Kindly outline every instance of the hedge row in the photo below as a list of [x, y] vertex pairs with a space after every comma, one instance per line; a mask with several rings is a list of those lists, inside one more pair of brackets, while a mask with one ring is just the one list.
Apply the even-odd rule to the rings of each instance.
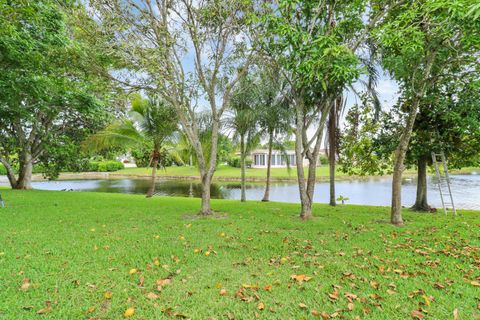
[[[88, 163], [82, 167], [81, 172], [111, 172], [120, 170], [124, 168], [124, 164], [118, 161], [110, 160], [105, 161], [88, 161]], [[44, 171], [41, 165], [37, 165], [39, 166], [34, 166], [33, 173], [43, 173]], [[7, 175], [6, 168], [1, 163], [0, 165], [0, 175]], [[71, 169], [67, 171], [72, 171]]]
[[89, 168], [85, 171], [96, 172], [111, 172], [120, 170], [124, 168], [124, 164], [118, 161], [110, 160], [106, 161], [90, 161], [89, 164]]

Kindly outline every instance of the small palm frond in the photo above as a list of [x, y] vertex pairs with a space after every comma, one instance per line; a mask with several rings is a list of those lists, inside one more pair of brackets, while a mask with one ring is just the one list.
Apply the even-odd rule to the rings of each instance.
[[148, 100], [144, 99], [140, 94], [134, 94], [131, 100], [131, 107], [132, 111], [133, 111], [141, 115], [141, 116], [145, 116], [145, 112], [148, 108], [149, 107], [149, 103]]
[[110, 147], [127, 147], [139, 144], [144, 141], [145, 137], [139, 132], [135, 126], [133, 121], [126, 119], [110, 124], [107, 128], [87, 138], [82, 145], [82, 149], [97, 151], [106, 149]]

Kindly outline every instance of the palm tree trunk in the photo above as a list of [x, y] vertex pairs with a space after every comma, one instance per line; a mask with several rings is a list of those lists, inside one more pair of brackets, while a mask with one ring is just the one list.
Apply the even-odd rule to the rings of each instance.
[[148, 198], [152, 197], [155, 192], [155, 188], [157, 171], [160, 155], [160, 148], [157, 144], [156, 146], [155, 144], [154, 149], [152, 156], [152, 162], [151, 160], [152, 169], [151, 180], [149, 188], [146, 197]]
[[245, 178], [246, 180], [245, 169], [246, 159], [245, 140], [245, 136], [241, 134], [240, 138], [241, 158], [241, 201], [244, 202], [246, 201]]
[[266, 184], [265, 191], [262, 201], [264, 202], [268, 202], [269, 200], [270, 187], [271, 173], [271, 163], [273, 144], [273, 131], [271, 131], [269, 135], [268, 148], [267, 170]]
[[336, 102], [334, 102], [332, 107], [330, 111], [328, 128], [329, 132], [329, 138], [328, 136], [329, 144], [329, 166], [330, 198], [329, 202], [330, 206], [336, 206], [335, 181], [335, 168], [336, 156], [335, 158], [336, 152]]

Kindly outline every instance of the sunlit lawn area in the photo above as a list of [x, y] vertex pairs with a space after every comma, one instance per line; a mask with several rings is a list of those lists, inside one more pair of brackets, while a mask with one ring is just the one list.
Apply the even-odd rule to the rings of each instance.
[[[199, 176], [198, 169], [194, 166], [173, 166], [158, 171], [158, 175], [163, 176]], [[240, 178], [240, 169], [225, 165], [219, 165], [215, 173], [215, 177]], [[272, 168], [271, 172], [271, 176], [275, 178], [296, 179], [297, 175], [296, 171], [296, 167], [291, 167], [290, 169], [286, 168]], [[117, 174], [140, 175], [148, 175], [151, 173], [151, 169], [147, 168], [126, 168], [119, 171], [111, 173], [113, 175]], [[268, 170], [264, 168], [246, 168], [246, 174], [248, 178], [265, 178]], [[328, 166], [322, 166], [317, 168], [317, 175], [321, 177], [328, 177]], [[337, 172], [338, 175], [344, 175], [343, 173]]]
[[[414, 315], [422, 315], [427, 319], [454, 319], [454, 310], [458, 311], [459, 319], [480, 319], [480, 216], [478, 212], [462, 212], [463, 216], [454, 219], [440, 215], [405, 212], [405, 227], [394, 227], [388, 223], [389, 208], [347, 205], [333, 208], [322, 205], [315, 205], [315, 219], [304, 222], [297, 218], [298, 206], [294, 204], [267, 203], [214, 200], [213, 205], [218, 214], [211, 218], [198, 218], [195, 214], [199, 206], [199, 199], [156, 197], [150, 200], [142, 196], [116, 194], [1, 190], [8, 207], [0, 210], [0, 319], [120, 319], [128, 308], [134, 308], [132, 319], [306, 319], [330, 315], [350, 319], [410, 319]], [[38, 310], [47, 307], [46, 300], [52, 304], [43, 315], [37, 315]]]
[[[199, 177], [198, 169], [194, 166], [171, 166], [157, 172], [159, 176], [195, 177]], [[214, 179], [231, 178], [240, 178], [240, 169], [224, 165], [219, 165], [215, 173]], [[282, 179], [296, 180], [297, 176], [296, 167], [289, 168], [272, 168], [271, 175], [273, 178]], [[149, 176], [151, 173], [151, 169], [147, 168], [126, 168], [109, 174], [113, 176], [118, 175], [130, 175]], [[265, 179], [267, 172], [267, 170], [263, 168], [246, 168], [246, 174], [247, 178], [260, 179]], [[319, 166], [316, 171], [318, 180], [327, 180], [329, 175], [329, 170], [328, 166]], [[480, 172], [480, 168], [469, 167], [458, 170], [452, 169], [451, 174], [463, 174]], [[358, 176], [350, 177], [340, 170], [336, 170], [336, 175], [338, 179], [358, 178]], [[415, 176], [416, 172], [415, 169], [409, 169], [403, 174], [406, 176]], [[434, 171], [429, 173], [433, 175]]]

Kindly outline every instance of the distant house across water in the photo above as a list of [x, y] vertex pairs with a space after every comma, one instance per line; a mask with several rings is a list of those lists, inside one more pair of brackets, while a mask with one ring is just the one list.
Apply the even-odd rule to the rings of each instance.
[[[287, 167], [287, 158], [289, 166], [296, 166], [296, 159], [294, 150], [287, 150], [283, 152], [279, 150], [272, 150], [271, 167], [274, 168], [283, 168]], [[267, 149], [256, 149], [251, 152], [252, 168], [267, 168], [268, 151]], [[304, 166], [308, 165], [308, 160], [304, 158], [303, 162]], [[325, 150], [321, 150], [320, 155], [325, 155]]]
[[118, 159], [116, 160], [122, 162], [126, 168], [133, 167], [137, 167], [135, 163], [135, 161], [133, 157], [132, 157], [130, 153], [126, 153], [128, 154], [123, 154], [119, 156], [115, 159]]

